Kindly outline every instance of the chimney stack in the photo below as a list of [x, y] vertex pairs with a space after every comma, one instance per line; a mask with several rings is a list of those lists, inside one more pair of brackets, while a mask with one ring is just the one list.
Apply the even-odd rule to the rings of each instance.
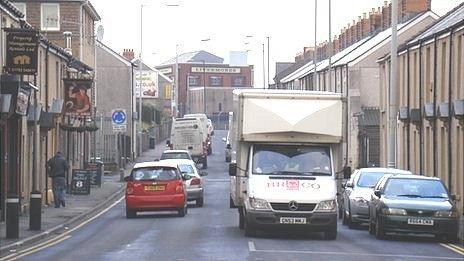
[[123, 52], [123, 58], [124, 56], [127, 60], [132, 61], [134, 58], [135, 57], [133, 49], [124, 49]]
[[68, 31], [65, 31], [64, 33], [63, 31], [63, 35], [65, 39], [65, 51], [66, 51], [70, 54], [72, 55], [72, 32]]

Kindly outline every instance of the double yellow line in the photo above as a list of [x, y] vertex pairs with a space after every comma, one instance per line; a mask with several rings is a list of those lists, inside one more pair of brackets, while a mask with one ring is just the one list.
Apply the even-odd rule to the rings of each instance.
[[464, 249], [463, 247], [456, 244], [447, 243], [449, 244], [440, 243], [440, 245], [444, 247], [464, 256]]

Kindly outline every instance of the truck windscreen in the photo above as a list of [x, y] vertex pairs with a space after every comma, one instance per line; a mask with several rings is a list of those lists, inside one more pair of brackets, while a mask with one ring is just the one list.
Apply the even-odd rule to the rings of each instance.
[[254, 145], [252, 163], [253, 174], [272, 175], [304, 175], [315, 176], [319, 175], [326, 176], [330, 176], [332, 172], [330, 155], [330, 151], [329, 147], [314, 146], [272, 145]]

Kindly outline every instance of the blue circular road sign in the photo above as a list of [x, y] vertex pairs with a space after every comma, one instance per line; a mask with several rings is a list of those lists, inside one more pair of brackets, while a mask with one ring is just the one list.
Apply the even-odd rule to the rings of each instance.
[[112, 120], [114, 124], [124, 124], [126, 120], [126, 115], [124, 111], [120, 110], [116, 110], [112, 115]]

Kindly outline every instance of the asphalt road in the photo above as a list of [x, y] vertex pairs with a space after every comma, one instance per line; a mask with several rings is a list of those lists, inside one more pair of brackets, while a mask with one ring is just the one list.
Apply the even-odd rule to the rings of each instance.
[[463, 260], [464, 256], [450, 250], [432, 239], [396, 237], [380, 241], [369, 235], [365, 228], [350, 230], [339, 223], [338, 239], [334, 241], [325, 241], [322, 234], [274, 232], [261, 234], [255, 238], [244, 237], [243, 231], [238, 229], [238, 217], [237, 210], [229, 208], [229, 184], [227, 172], [227, 165], [224, 160], [224, 145], [221, 140], [225, 135], [225, 131], [215, 131], [213, 155], [208, 159], [209, 165], [205, 188], [205, 204], [203, 208], [190, 207], [187, 216], [182, 218], [176, 216], [176, 213], [150, 214], [142, 215], [135, 219], [126, 219], [124, 200], [117, 204], [107, 212], [83, 227], [73, 232], [61, 242], [25, 257], [20, 260], [195, 260], [363, 260]]

